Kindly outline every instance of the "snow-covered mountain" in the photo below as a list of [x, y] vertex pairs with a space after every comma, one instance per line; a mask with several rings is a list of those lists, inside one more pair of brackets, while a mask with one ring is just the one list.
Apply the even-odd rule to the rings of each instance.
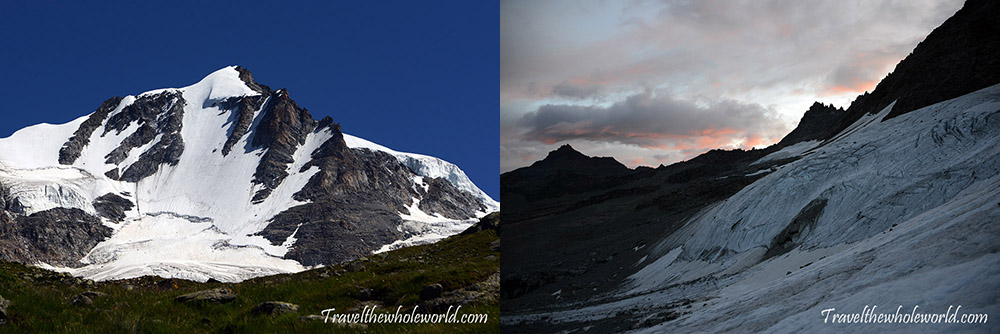
[[876, 313], [895, 313], [898, 306], [907, 314], [955, 313], [996, 315], [1000, 310], [1000, 157], [1000, 49], [999, 3], [987, 1], [968, 1], [965, 7], [933, 32], [872, 92], [860, 96], [846, 111], [817, 104], [806, 113], [797, 129], [780, 143], [763, 150], [711, 151], [693, 159], [669, 166], [623, 170], [619, 163], [597, 171], [588, 167], [605, 158], [584, 157], [567, 146], [551, 153], [545, 160], [501, 176], [506, 243], [518, 246], [504, 249], [502, 261], [502, 325], [525, 332], [732, 332], [736, 333], [865, 332], [997, 332], [994, 322], [969, 324], [835, 324], [824, 321], [823, 309], [842, 314], [862, 313], [877, 304]]
[[336, 263], [403, 245], [432, 242], [470, 226], [476, 218], [499, 209], [499, 204], [475, 186], [457, 166], [430, 156], [398, 152], [345, 133], [328, 117], [318, 121], [291, 99], [287, 90], [275, 90], [254, 81], [248, 69], [232, 66], [218, 70], [189, 87], [161, 89], [107, 100], [95, 112], [61, 125], [41, 124], [22, 129], [0, 141], [0, 183], [4, 192], [0, 207], [3, 229], [1, 258], [41, 264], [97, 280], [153, 275], [201, 280], [235, 281], [262, 275], [303, 270], [309, 266]]

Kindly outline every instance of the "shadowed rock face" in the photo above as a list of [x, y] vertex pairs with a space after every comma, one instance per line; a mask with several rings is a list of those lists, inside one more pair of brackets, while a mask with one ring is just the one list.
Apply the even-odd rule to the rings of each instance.
[[827, 204], [827, 199], [815, 199], [803, 208], [786, 228], [776, 235], [764, 256], [765, 259], [786, 253], [798, 246], [805, 237], [807, 233], [815, 228], [815, 225]]
[[231, 98], [224, 101], [221, 106], [223, 109], [232, 111], [230, 121], [232, 125], [229, 131], [229, 135], [226, 142], [223, 147], [222, 154], [227, 155], [231, 152], [232, 148], [247, 132], [252, 124], [255, 112], [261, 108], [266, 99], [265, 95], [247, 96]]
[[96, 198], [93, 204], [95, 209], [100, 216], [116, 222], [121, 222], [126, 217], [125, 212], [130, 210], [135, 206], [132, 202], [113, 193], [109, 193]]
[[25, 263], [36, 263], [41, 262], [57, 266], [76, 267], [81, 265], [77, 261], [85, 255], [97, 244], [112, 235], [112, 229], [102, 225], [97, 217], [88, 214], [79, 209], [55, 208], [26, 216], [10, 216], [0, 211], [0, 259]]
[[141, 97], [118, 113], [109, 118], [103, 136], [114, 129], [119, 133], [137, 121], [141, 124], [139, 129], [123, 141], [121, 145], [106, 156], [108, 163], [116, 164], [121, 162], [132, 149], [150, 143], [159, 135], [159, 140], [151, 147], [140, 155], [139, 159], [124, 170], [121, 175], [121, 181], [136, 182], [156, 172], [161, 164], [176, 165], [184, 149], [184, 143], [181, 132], [185, 101], [179, 91], [167, 91], [163, 93]]
[[239, 78], [250, 88], [255, 91], [264, 95], [269, 95], [272, 91], [269, 86], [255, 82], [251, 73], [248, 69], [238, 66], [237, 65], [236, 69], [239, 73]]
[[422, 211], [453, 219], [463, 219], [475, 215], [477, 211], [483, 211], [487, 208], [481, 203], [471, 194], [459, 190], [449, 182], [442, 178], [424, 179], [428, 186], [427, 193], [420, 202], [419, 207]]
[[894, 101], [897, 101], [886, 120], [929, 105], [964, 95], [1000, 82], [1000, 42], [1000, 19], [1000, 5], [991, 0], [970, 0], [961, 9], [932, 32], [876, 86], [872, 92], [859, 95], [847, 110], [848, 114], [831, 135], [838, 133], [865, 114], [878, 112]]
[[816, 101], [805, 113], [796, 128], [782, 139], [778, 144], [779, 147], [784, 147], [800, 142], [821, 139], [826, 139], [832, 137], [841, 123], [847, 115], [846, 110], [836, 108], [832, 105], [824, 105]]
[[109, 113], [119, 105], [122, 99], [121, 97], [112, 97], [103, 102], [101, 106], [85, 120], [75, 132], [73, 136], [68, 140], [60, 150], [59, 155], [59, 163], [65, 165], [73, 164], [79, 157], [83, 148], [89, 144], [90, 137], [96, 128], [100, 126]]
[[396, 228], [402, 221], [396, 211], [388, 210], [377, 202], [378, 198], [353, 197], [332, 199], [316, 203], [311, 203], [289, 209], [274, 218], [271, 224], [259, 233], [274, 244], [280, 244], [294, 233], [296, 242], [285, 258], [294, 259], [307, 266], [322, 264], [333, 264], [367, 255], [384, 245], [403, 238], [404, 234]]
[[251, 143], [255, 147], [264, 147], [268, 148], [261, 160], [254, 175], [254, 183], [265, 186], [253, 196], [253, 202], [260, 202], [267, 198], [273, 189], [277, 187], [287, 176], [287, 165], [294, 162], [293, 155], [298, 147], [304, 143], [306, 138], [316, 127], [316, 122], [306, 110], [298, 106], [289, 96], [287, 90], [282, 89], [271, 94], [268, 103], [264, 106], [263, 115], [259, 125], [254, 132]]

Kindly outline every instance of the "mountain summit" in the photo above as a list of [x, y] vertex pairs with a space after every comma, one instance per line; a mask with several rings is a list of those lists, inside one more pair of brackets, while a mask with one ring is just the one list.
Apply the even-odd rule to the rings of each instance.
[[262, 275], [303, 270], [307, 266], [331, 264], [406, 245], [431, 242], [465, 229], [481, 216], [499, 209], [499, 204], [475, 186], [457, 166], [430, 156], [398, 152], [347, 134], [329, 116], [317, 121], [291, 98], [287, 89], [273, 89], [255, 81], [249, 70], [232, 65], [212, 73], [191, 86], [155, 90], [132, 96], [109, 98], [90, 114], [61, 125], [41, 124], [23, 129], [0, 141], [0, 208], [1, 244], [13, 245], [0, 253], [2, 259], [60, 267], [76, 274], [99, 280], [151, 275], [201, 280], [235, 281]]

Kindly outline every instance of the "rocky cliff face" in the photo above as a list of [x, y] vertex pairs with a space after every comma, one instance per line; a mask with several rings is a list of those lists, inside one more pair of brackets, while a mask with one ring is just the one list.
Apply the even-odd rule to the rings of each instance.
[[97, 217], [88, 214], [79, 209], [56, 208], [24, 216], [14, 216], [0, 208], [0, 257], [5, 260], [31, 264], [42, 263], [58, 266], [77, 267], [83, 265], [77, 261], [97, 244], [111, 235], [112, 229], [102, 225]]
[[884, 119], [889, 119], [935, 103], [958, 97], [1000, 82], [1000, 44], [996, 41], [1000, 33], [1000, 6], [989, 0], [972, 0], [966, 2], [963, 8], [933, 31], [877, 85], [873, 91], [857, 97], [847, 110], [847, 115], [829, 136], [838, 133], [865, 115], [876, 113], [895, 101], [893, 109]]

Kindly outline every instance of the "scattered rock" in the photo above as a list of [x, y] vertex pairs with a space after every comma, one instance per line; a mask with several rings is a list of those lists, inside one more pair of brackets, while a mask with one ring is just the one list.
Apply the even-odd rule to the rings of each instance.
[[323, 321], [327, 318], [326, 317], [319, 315], [307, 315], [303, 316], [300, 316], [298, 320], [306, 322], [313, 321]]
[[70, 303], [76, 306], [92, 306], [94, 301], [90, 298], [82, 294], [80, 294], [75, 296], [71, 299]]
[[106, 293], [101, 292], [97, 291], [84, 291], [84, 292], [79, 295], [85, 296], [92, 299], [95, 299], [99, 297], [104, 297], [109, 295]]
[[359, 261], [355, 261], [350, 263], [346, 266], [346, 270], [350, 272], [356, 272], [363, 271], [365, 268], [364, 264]]
[[175, 298], [175, 302], [190, 303], [197, 303], [201, 302], [210, 303], [216, 303], [218, 304], [231, 302], [236, 299], [236, 295], [229, 288], [219, 288], [215, 289], [212, 289], [200, 291], [182, 295]]
[[0, 326], [8, 324], [9, 322], [8, 310], [7, 309], [12, 303], [11, 301], [7, 300], [0, 296]]
[[278, 301], [267, 301], [256, 306], [250, 311], [254, 315], [265, 315], [276, 316], [288, 313], [293, 313], [298, 311], [299, 307], [298, 305], [286, 302]]
[[368, 327], [367, 324], [357, 323], [332, 323], [333, 325], [337, 327], [344, 328], [352, 330], [367, 330]]
[[440, 297], [443, 291], [442, 285], [435, 283], [424, 287], [420, 293], [420, 299], [424, 301], [434, 299]]
[[473, 284], [464, 288], [443, 293], [440, 297], [424, 301], [420, 304], [420, 308], [434, 312], [446, 311], [450, 305], [451, 306], [481, 304], [495, 304], [499, 302], [500, 284], [500, 275], [497, 273], [490, 276], [487, 280]]

